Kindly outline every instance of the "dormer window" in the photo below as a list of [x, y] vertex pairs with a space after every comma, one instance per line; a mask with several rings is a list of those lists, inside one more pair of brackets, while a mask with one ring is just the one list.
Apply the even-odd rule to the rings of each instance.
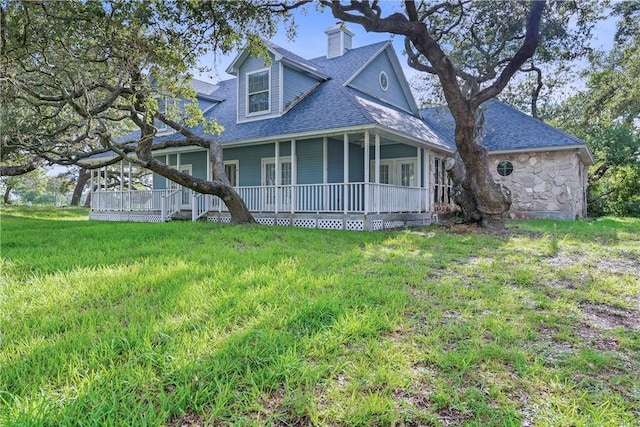
[[270, 112], [270, 69], [265, 69], [253, 73], [247, 74], [247, 95], [248, 115], [261, 114]]

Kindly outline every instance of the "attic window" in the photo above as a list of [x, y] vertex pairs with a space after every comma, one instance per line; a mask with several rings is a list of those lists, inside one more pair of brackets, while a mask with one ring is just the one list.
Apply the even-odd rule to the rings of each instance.
[[379, 75], [379, 82], [380, 86], [383, 91], [387, 91], [388, 87], [389, 87], [389, 83], [387, 74], [383, 71], [381, 71]]
[[509, 161], [500, 161], [497, 166], [497, 171], [499, 175], [505, 177], [511, 175], [513, 171], [513, 164]]
[[270, 86], [269, 69], [252, 73], [247, 75], [247, 82], [248, 114], [254, 114], [266, 112], [269, 112], [270, 108]]

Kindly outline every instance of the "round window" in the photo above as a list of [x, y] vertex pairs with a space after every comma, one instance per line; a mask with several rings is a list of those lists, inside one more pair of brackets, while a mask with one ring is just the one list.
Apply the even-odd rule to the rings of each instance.
[[382, 90], [385, 91], [388, 89], [389, 83], [387, 74], [383, 71], [381, 71], [379, 77], [379, 83]]
[[508, 176], [512, 174], [513, 170], [513, 164], [509, 161], [500, 161], [497, 166], [497, 171], [500, 176]]

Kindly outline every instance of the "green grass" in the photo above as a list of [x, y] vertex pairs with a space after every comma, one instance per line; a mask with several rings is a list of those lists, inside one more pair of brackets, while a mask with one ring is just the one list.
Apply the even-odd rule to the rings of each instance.
[[590, 222], [511, 222], [507, 233], [485, 233], [466, 227], [447, 229], [432, 227], [410, 231], [365, 233], [182, 222], [159, 224], [89, 222], [83, 209], [1, 208], [0, 334], [0, 426], [115, 425], [347, 425], [494, 425], [498, 426], [637, 425], [640, 418], [640, 220], [609, 218]]

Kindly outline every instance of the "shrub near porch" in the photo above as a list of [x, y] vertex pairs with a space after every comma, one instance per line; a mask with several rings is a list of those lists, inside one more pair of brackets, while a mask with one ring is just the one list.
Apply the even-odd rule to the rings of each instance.
[[132, 224], [81, 221], [87, 211], [65, 211], [66, 218], [53, 218], [50, 211], [2, 208], [2, 341], [0, 355], [0, 425], [137, 424], [166, 425], [241, 424], [389, 425], [393, 424], [560, 425], [634, 425], [640, 412], [637, 397], [640, 367], [639, 278], [640, 241], [638, 220], [609, 219], [593, 222], [514, 222], [507, 234], [487, 234], [470, 227], [447, 229], [431, 227], [415, 231], [359, 233], [257, 226], [235, 227], [209, 223]]

